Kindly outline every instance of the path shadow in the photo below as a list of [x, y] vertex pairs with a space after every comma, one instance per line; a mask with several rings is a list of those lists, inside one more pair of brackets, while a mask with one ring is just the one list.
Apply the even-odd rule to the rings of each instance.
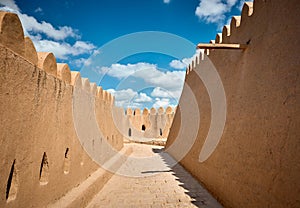
[[155, 153], [160, 153], [164, 151], [164, 148], [152, 148], [152, 152]]
[[191, 201], [195, 206], [203, 208], [222, 208], [222, 205], [206, 190], [202, 184], [198, 181], [182, 166], [171, 157], [168, 153], [164, 152], [164, 149], [154, 148], [152, 148], [152, 151], [160, 156], [164, 162], [170, 169], [169, 171], [164, 171], [166, 172], [170, 172], [175, 176], [177, 181], [179, 182], [179, 186], [183, 187], [185, 190], [185, 194], [187, 194], [192, 199]]
[[154, 171], [143, 171], [140, 173], [145, 174], [154, 173], [158, 173], [171, 172], [171, 170], [166, 170], [158, 171], [152, 170]]

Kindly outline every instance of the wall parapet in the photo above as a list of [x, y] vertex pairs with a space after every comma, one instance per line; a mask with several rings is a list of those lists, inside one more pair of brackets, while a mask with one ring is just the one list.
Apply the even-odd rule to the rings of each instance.
[[[223, 27], [222, 33], [218, 33], [215, 38], [215, 43], [230, 44], [241, 44], [246, 45], [246, 49], [208, 49], [202, 54], [203, 58], [199, 57], [187, 67], [185, 81], [188, 88], [184, 87], [179, 104], [181, 112], [200, 112], [200, 123], [195, 136], [190, 134], [188, 129], [192, 122], [190, 118], [184, 118], [176, 113], [167, 142], [166, 151], [176, 158], [180, 158], [180, 163], [200, 181], [204, 184], [209, 191], [226, 207], [299, 207], [300, 183], [298, 176], [300, 172], [299, 162], [296, 158], [300, 158], [300, 131], [297, 127], [300, 122], [300, 98], [299, 94], [300, 84], [299, 80], [300, 68], [299, 56], [300, 52], [299, 37], [300, 30], [299, 23], [299, 14], [300, 4], [297, 0], [285, 1], [276, 1], [254, 0], [254, 2], [246, 2], [243, 7], [241, 15], [232, 17], [230, 24]], [[216, 70], [218, 77], [222, 82], [222, 86], [215, 85], [224, 88], [226, 99], [226, 122], [220, 138], [214, 137], [218, 142], [212, 154], [204, 161], [199, 158], [207, 143], [214, 142], [207, 137], [213, 127], [219, 123], [213, 123], [213, 112], [212, 95], [201, 76], [212, 69]], [[183, 98], [189, 95], [191, 89], [197, 102], [197, 109], [192, 109]], [[181, 145], [189, 139], [195, 139], [189, 151], [182, 157]], [[213, 76], [209, 81], [215, 81]]]
[[[104, 138], [109, 137], [108, 143], [118, 152], [123, 146], [123, 138], [114, 125], [112, 115], [114, 97], [107, 91], [103, 100], [103, 89], [85, 78], [81, 78], [80, 72], [70, 70], [69, 65], [62, 63], [57, 63], [54, 54], [50, 52], [37, 52], [32, 41], [29, 37], [24, 37], [23, 29], [20, 20], [16, 14], [0, 11], [0, 83], [0, 106], [3, 111], [0, 115], [1, 124], [0, 139], [0, 159], [1, 163], [0, 178], [5, 178], [0, 185], [0, 207], [44, 207], [61, 197], [84, 180], [99, 167], [88, 155], [80, 142], [74, 125], [73, 102], [74, 88], [82, 89], [76, 93], [86, 93], [94, 98], [89, 104], [94, 105], [98, 128], [103, 129]], [[96, 142], [104, 147], [102, 139], [94, 137], [92, 143]], [[106, 158], [104, 150], [100, 153]]]

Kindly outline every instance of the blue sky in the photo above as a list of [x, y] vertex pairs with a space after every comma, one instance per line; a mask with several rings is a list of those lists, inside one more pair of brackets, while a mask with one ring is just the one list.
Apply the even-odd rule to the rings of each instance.
[[141, 108], [176, 106], [180, 96], [184, 79], [186, 66], [199, 51], [194, 50], [198, 42], [208, 42], [215, 37], [216, 33], [222, 30], [223, 25], [228, 24], [231, 16], [238, 15], [245, 0], [127, 0], [92, 0], [88, 1], [70, 0], [57, 0], [47, 1], [33, 0], [29, 1], [17, 0], [0, 0], [3, 10], [15, 12], [19, 15], [25, 31], [25, 35], [31, 37], [38, 51], [49, 51], [54, 53], [58, 62], [68, 63], [72, 70], [80, 71], [83, 77], [88, 77], [91, 81], [96, 83], [116, 96], [116, 105], [124, 107]]

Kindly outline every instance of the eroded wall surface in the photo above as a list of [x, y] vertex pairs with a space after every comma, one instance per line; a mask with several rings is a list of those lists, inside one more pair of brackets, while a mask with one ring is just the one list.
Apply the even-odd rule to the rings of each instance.
[[[300, 207], [300, 165], [299, 161], [300, 155], [300, 60], [299, 17], [300, 5], [298, 1], [255, 0], [254, 3], [246, 3], [243, 8], [241, 16], [233, 17], [230, 25], [224, 27], [222, 34], [218, 34], [215, 43], [233, 43], [248, 44], [246, 50], [233, 50], [217, 49], [206, 51], [208, 56], [198, 58], [188, 69], [182, 97], [179, 104], [180, 112], [187, 111], [187, 95], [189, 87], [195, 95], [200, 113], [200, 122], [195, 142], [190, 150], [180, 162], [210, 190], [219, 201], [228, 207]], [[211, 124], [211, 100], [201, 78], [197, 72], [208, 70], [206, 66], [208, 57], [216, 67], [222, 81], [226, 95], [227, 110], [225, 127], [221, 139], [212, 155], [205, 162], [199, 162], [198, 158]], [[176, 112], [167, 143], [167, 149], [177, 141], [184, 143], [189, 135], [189, 131], [184, 135], [179, 132], [183, 123], [193, 122], [187, 118], [183, 121], [180, 113]], [[168, 152], [176, 158], [181, 153], [175, 148]]]
[[[117, 152], [123, 147], [123, 138], [114, 125], [111, 113], [114, 108], [114, 98], [107, 92], [86, 80], [81, 78], [79, 72], [71, 72], [67, 64], [57, 64], [53, 54], [44, 52], [37, 53], [30, 39], [24, 36], [21, 24], [16, 14], [0, 12], [0, 107], [1, 111], [0, 118], [0, 180], [0, 207], [44, 207], [65, 195], [68, 191], [82, 182], [93, 172], [99, 168], [98, 164], [82, 148], [91, 148], [100, 155], [102, 161], [109, 159], [106, 151], [108, 147], [106, 141], [108, 141]], [[80, 116], [76, 119], [87, 132], [80, 136], [86, 137], [86, 144], [81, 144], [74, 121], [74, 115]], [[96, 135], [94, 130], [90, 130], [90, 125], [101, 130], [102, 136]], [[77, 107], [89, 107], [89, 111], [83, 112]], [[89, 98], [81, 104], [84, 98]], [[78, 99], [74, 103], [74, 98]], [[77, 110], [75, 114], [73, 109]], [[81, 119], [84, 123], [80, 123]]]

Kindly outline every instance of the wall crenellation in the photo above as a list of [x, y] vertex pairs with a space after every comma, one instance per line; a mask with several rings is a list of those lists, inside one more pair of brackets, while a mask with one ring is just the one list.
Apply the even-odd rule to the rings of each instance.
[[[250, 19], [254, 12], [254, 7], [256, 8], [259, 1], [257, 0], [253, 2], [245, 2], [242, 9], [241, 16], [233, 16], [231, 19], [230, 25], [225, 25], [222, 30], [222, 33], [217, 33], [215, 39], [216, 40], [211, 40], [210, 43], [231, 43], [231, 37], [235, 37], [239, 35], [239, 29], [240, 27], [244, 27], [244, 25], [247, 25], [247, 27], [250, 27], [246, 24], [249, 24]], [[187, 66], [186, 71], [186, 75], [188, 75], [196, 66], [200, 64], [200, 61], [204, 59], [204, 55], [205, 53], [208, 57], [210, 52], [210, 50], [205, 48], [204, 53], [204, 54], [200, 53], [199, 55], [194, 58], [196, 59], [192, 61], [192, 63]], [[250, 40], [251, 39], [245, 39], [241, 42], [238, 43], [243, 44], [248, 44]], [[215, 49], [211, 49], [212, 51]]]
[[[22, 56], [27, 60], [38, 67], [43, 70], [47, 73], [63, 81], [68, 84], [72, 84], [80, 76], [80, 72], [75, 72], [71, 71], [68, 65], [64, 63], [57, 63], [54, 54], [50, 52], [37, 52], [35, 47], [32, 41], [29, 37], [24, 37], [23, 29], [20, 21], [17, 14], [6, 12], [0, 12], [0, 32], [1, 30], [0, 39], [0, 44], [2, 44], [16, 53]], [[85, 84], [82, 85], [85, 90], [90, 91], [93, 95], [97, 96], [97, 93], [95, 93], [95, 84], [90, 84], [86, 77], [82, 79]], [[103, 100], [109, 103], [114, 104], [114, 96], [107, 91], [103, 91]], [[74, 77], [72, 82], [71, 73]]]
[[172, 124], [174, 116], [176, 109], [169, 106], [165, 110], [162, 106], [157, 109], [156, 110], [153, 106], [150, 110], [145, 107], [142, 111], [138, 108], [134, 109], [129, 108], [125, 111], [125, 115], [123, 118], [121, 128], [124, 135], [126, 135], [129, 139], [134, 140], [142, 138], [167, 138], [169, 133], [170, 128]]
[[135, 108], [134, 110], [131, 108], [127, 108], [125, 114], [126, 115], [133, 115], [133, 116], [137, 115], [141, 115], [141, 111], [142, 113], [142, 115], [153, 115], [160, 114], [158, 115], [167, 114], [171, 114], [175, 112], [176, 108], [174, 108], [170, 106], [169, 106], [165, 108], [161, 107], [157, 108], [157, 109], [153, 107], [149, 110], [148, 108], [144, 108], [142, 111], [140, 108]]
[[[111, 115], [114, 108], [114, 97], [108, 92], [85, 78], [81, 78], [80, 72], [70, 70], [69, 66], [64, 63], [57, 63], [54, 54], [49, 52], [37, 52], [31, 39], [24, 36], [22, 25], [17, 15], [13, 13], [0, 12], [0, 66], [1, 70], [0, 83], [0, 106], [3, 111], [0, 115], [1, 119], [0, 144], [0, 160], [1, 164], [0, 177], [6, 178], [0, 184], [0, 207], [43, 207], [54, 202], [83, 181], [96, 170], [99, 169], [99, 165], [92, 160], [85, 150], [90, 147], [100, 152], [100, 156], [104, 161], [109, 157], [106, 153], [106, 139], [113, 149], [119, 151], [123, 146], [123, 137], [115, 126]], [[90, 139], [84, 145], [79, 142], [78, 127], [74, 125], [75, 116], [86, 114], [92, 115], [98, 121], [93, 123], [96, 129], [101, 129], [103, 136], [87, 131], [85, 137]], [[78, 104], [78, 98], [93, 108], [87, 113], [85, 109], [78, 107], [76, 115], [73, 110]], [[113, 174], [107, 173], [106, 177], [100, 181], [103, 185]], [[92, 123], [84, 122], [89, 128]], [[74, 101], [73, 96], [77, 96], [77, 101]]]
[[[247, 48], [231, 49], [222, 48], [205, 50], [187, 67], [185, 81], [188, 87], [184, 86], [181, 98], [179, 102], [180, 112], [175, 115], [166, 146], [166, 151], [179, 160], [181, 164], [206, 186], [209, 191], [214, 194], [225, 207], [299, 207], [300, 183], [299, 178], [300, 168], [299, 163], [300, 151], [300, 133], [299, 129], [300, 117], [299, 81], [300, 67], [299, 15], [300, 7], [299, 1], [254, 0], [254, 2], [246, 2], [243, 6], [240, 16], [233, 16], [229, 25], [225, 25], [221, 33], [216, 34], [215, 43], [234, 44], [244, 44]], [[224, 128], [217, 139], [216, 148], [210, 149], [205, 146], [214, 140], [208, 137], [212, 129], [217, 124], [213, 122], [213, 112], [214, 106], [223, 106], [218, 102], [212, 102], [216, 98], [220, 97], [213, 94], [206, 81], [211, 81], [215, 78], [221, 78], [219, 84], [214, 86], [223, 87], [226, 100]], [[182, 117], [197, 110], [201, 113], [199, 117], [201, 122], [194, 137], [191, 132], [196, 128], [191, 126], [193, 121], [190, 117]], [[182, 149], [181, 144], [186, 142], [188, 138], [195, 138], [193, 145], [183, 159], [181, 155]], [[192, 109], [186, 98], [191, 88], [198, 105]], [[210, 156], [205, 160], [201, 160], [201, 154], [206, 150], [212, 150]], [[217, 76], [207, 78], [208, 72], [217, 72]]]

